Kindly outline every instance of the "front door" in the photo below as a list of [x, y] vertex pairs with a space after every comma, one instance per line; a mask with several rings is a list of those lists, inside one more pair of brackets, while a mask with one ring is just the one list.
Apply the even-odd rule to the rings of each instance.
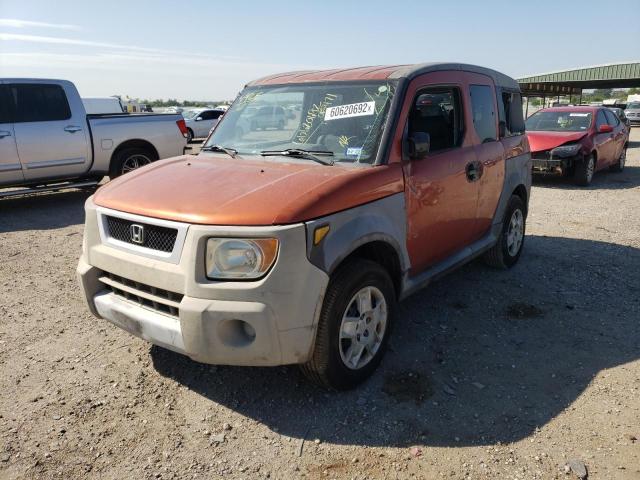
[[404, 161], [406, 207], [407, 211], [407, 245], [412, 267], [412, 274], [417, 274], [465, 247], [477, 236], [476, 216], [480, 177], [474, 173], [478, 167], [472, 135], [471, 111], [465, 94], [466, 86], [463, 72], [434, 72], [420, 77], [412, 82], [407, 90], [406, 103], [401, 118], [400, 128], [406, 128], [408, 137], [419, 131], [430, 134], [430, 151], [424, 159]]
[[11, 120], [9, 108], [8, 91], [6, 85], [0, 84], [0, 186], [7, 185], [16, 185], [24, 181], [21, 164], [18, 157], [13, 124]]
[[[27, 181], [74, 177], [86, 171], [89, 167], [88, 137], [84, 110], [81, 105], [74, 105], [74, 110], [70, 107], [68, 98], [62, 86], [57, 84], [35, 83], [16, 83], [8, 84], [14, 111], [14, 130], [18, 153], [23, 167], [24, 176]], [[77, 92], [73, 98], [80, 102]]]

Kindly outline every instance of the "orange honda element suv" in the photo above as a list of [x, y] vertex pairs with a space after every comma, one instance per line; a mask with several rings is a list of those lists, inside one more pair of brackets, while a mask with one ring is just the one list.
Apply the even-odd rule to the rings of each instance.
[[[337, 389], [351, 388], [371, 375], [381, 361], [391, 333], [396, 303], [437, 277], [481, 255], [493, 266], [506, 268], [516, 264], [523, 246], [531, 179], [531, 158], [524, 128], [519, 86], [513, 79], [495, 71], [471, 65], [438, 63], [283, 73], [248, 83], [197, 154], [159, 161], [109, 182], [87, 200], [83, 250], [77, 272], [90, 312], [150, 342], [205, 363], [256, 366], [299, 364], [312, 381]], [[277, 110], [280, 122], [255, 120]]]

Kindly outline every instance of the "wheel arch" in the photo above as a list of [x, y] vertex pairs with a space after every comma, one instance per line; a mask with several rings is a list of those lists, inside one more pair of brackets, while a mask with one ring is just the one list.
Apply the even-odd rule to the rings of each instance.
[[111, 156], [110, 163], [110, 167], [114, 161], [117, 157], [120, 152], [127, 148], [142, 148], [151, 152], [154, 157], [152, 161], [158, 160], [159, 156], [158, 152], [154, 145], [150, 142], [146, 140], [140, 139], [131, 139], [123, 142], [118, 145], [114, 151]]
[[392, 280], [397, 298], [402, 294], [402, 280], [403, 270], [400, 256], [394, 246], [386, 239], [367, 240], [355, 248], [349, 253], [334, 264], [332, 269], [328, 275], [333, 275], [339, 268], [355, 258], [369, 260], [375, 262], [386, 270]]
[[528, 212], [528, 193], [526, 188], [524, 184], [521, 183], [513, 190], [512, 195], [516, 195], [516, 196], [520, 197], [524, 204], [525, 208], [525, 216]]
[[[410, 262], [406, 246], [406, 220], [404, 194], [399, 193], [376, 201], [314, 220], [306, 222], [307, 238], [307, 256], [310, 262], [331, 276], [345, 262], [353, 258], [362, 258], [374, 261], [382, 266], [390, 273], [398, 294], [401, 288], [403, 273], [409, 269]], [[314, 243], [314, 233], [317, 228], [329, 226], [329, 231], [319, 243]]]

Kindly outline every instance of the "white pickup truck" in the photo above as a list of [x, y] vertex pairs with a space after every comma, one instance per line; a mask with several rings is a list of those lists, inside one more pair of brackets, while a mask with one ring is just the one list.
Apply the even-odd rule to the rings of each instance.
[[184, 154], [187, 132], [183, 117], [179, 114], [87, 114], [79, 94], [73, 83], [63, 80], [35, 79], [0, 79], [0, 198], [37, 191], [96, 185], [105, 175], [113, 178], [156, 160]]

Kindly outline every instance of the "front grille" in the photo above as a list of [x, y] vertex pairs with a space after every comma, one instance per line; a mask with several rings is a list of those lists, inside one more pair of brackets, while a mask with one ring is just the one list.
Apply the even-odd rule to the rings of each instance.
[[[142, 246], [154, 250], [170, 253], [173, 251], [177, 236], [177, 229], [131, 221], [116, 217], [108, 216], [106, 217], [109, 234], [114, 239], [134, 245]], [[133, 225], [137, 225], [142, 227], [142, 241], [134, 241], [131, 226]]]
[[99, 279], [106, 289], [110, 291], [117, 296], [146, 308], [174, 317], [179, 317], [179, 305], [184, 295], [154, 287], [138, 282], [107, 272], [103, 272], [103, 275]]

